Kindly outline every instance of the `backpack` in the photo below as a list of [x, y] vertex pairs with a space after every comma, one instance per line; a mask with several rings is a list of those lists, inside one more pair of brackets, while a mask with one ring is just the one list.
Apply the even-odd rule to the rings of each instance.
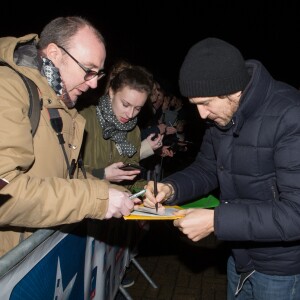
[[[36, 132], [39, 123], [40, 117], [40, 112], [42, 108], [42, 100], [40, 100], [36, 84], [30, 79], [24, 75], [20, 73], [11, 66], [5, 62], [0, 61], [0, 66], [6, 66], [10, 68], [16, 72], [20, 76], [24, 83], [28, 91], [30, 104], [28, 114], [32, 128], [31, 132], [33, 137]], [[71, 165], [68, 161], [64, 146], [65, 142], [62, 133], [62, 129], [63, 125], [62, 120], [57, 110], [53, 108], [52, 109], [48, 109], [50, 115], [50, 119], [51, 125], [57, 135], [58, 139], [63, 151], [69, 173], [69, 177], [73, 179], [73, 174], [75, 170], [76, 164], [75, 159], [72, 160]], [[77, 163], [79, 167], [83, 173], [85, 179], [86, 177], [86, 173], [80, 153]], [[0, 191], [1, 189], [1, 179], [0, 181]]]
[[[28, 114], [32, 128], [31, 132], [33, 137], [35, 134], [39, 123], [40, 117], [40, 112], [42, 108], [42, 100], [40, 100], [36, 84], [30, 79], [24, 75], [20, 73], [11, 66], [4, 61], [0, 61], [0, 66], [6, 66], [10, 68], [16, 72], [20, 76], [24, 83], [28, 91], [30, 104]], [[52, 128], [54, 129], [57, 135], [58, 139], [63, 151], [69, 173], [69, 177], [72, 178], [75, 170], [76, 164], [75, 159], [72, 160], [71, 165], [68, 160], [66, 152], [64, 146], [65, 142], [62, 133], [62, 129], [63, 125], [62, 120], [57, 110], [53, 108], [52, 109], [48, 109], [50, 116], [50, 120]], [[86, 173], [80, 153], [77, 163], [79, 167], [83, 171], [84, 178], [87, 178]], [[2, 182], [0, 178], [0, 191]]]
[[14, 68], [5, 62], [4, 61], [0, 61], [0, 66], [6, 66], [12, 69], [13, 70], [20, 76], [24, 83], [27, 89], [29, 96], [29, 103], [30, 101], [28, 116], [29, 116], [32, 129], [31, 132], [32, 132], [32, 136], [34, 136], [38, 126], [40, 118], [40, 111], [42, 107], [42, 102], [40, 101], [38, 92], [36, 84], [30, 79], [24, 75], [15, 70]]

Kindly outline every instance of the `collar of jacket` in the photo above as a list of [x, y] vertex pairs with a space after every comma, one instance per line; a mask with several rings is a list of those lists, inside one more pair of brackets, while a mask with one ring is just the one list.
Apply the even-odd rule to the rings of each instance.
[[261, 109], [264, 99], [266, 99], [267, 95], [271, 82], [272, 77], [265, 68], [259, 61], [255, 60], [247, 60], [246, 64], [248, 71], [251, 76], [250, 81], [245, 89], [242, 94], [240, 101], [240, 105], [236, 113], [234, 114], [233, 119], [234, 124], [233, 133], [235, 136], [239, 136], [240, 131], [243, 125], [248, 118], [255, 112]]

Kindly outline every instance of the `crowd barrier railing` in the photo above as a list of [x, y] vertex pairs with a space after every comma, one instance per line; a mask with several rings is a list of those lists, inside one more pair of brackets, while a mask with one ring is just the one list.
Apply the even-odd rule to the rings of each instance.
[[131, 252], [137, 232], [135, 222], [127, 222], [122, 219], [113, 219], [104, 221], [87, 220], [80, 223], [61, 227], [57, 230], [45, 229], [38, 230], [16, 247], [0, 258], [0, 300], [25, 300], [29, 299], [58, 300], [62, 299], [89, 300], [113, 300], [118, 290], [126, 269], [132, 258]]

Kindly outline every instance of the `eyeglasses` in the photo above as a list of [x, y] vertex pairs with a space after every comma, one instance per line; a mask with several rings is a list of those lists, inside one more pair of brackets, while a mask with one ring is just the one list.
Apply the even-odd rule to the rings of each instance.
[[102, 69], [97, 72], [88, 68], [87, 68], [83, 65], [74, 57], [63, 47], [59, 45], [56, 45], [61, 49], [73, 59], [78, 65], [81, 69], [85, 71], [86, 75], [85, 73], [84, 80], [87, 81], [91, 80], [96, 77], [97, 77], [97, 80], [101, 79], [102, 77], [106, 75], [104, 69]]

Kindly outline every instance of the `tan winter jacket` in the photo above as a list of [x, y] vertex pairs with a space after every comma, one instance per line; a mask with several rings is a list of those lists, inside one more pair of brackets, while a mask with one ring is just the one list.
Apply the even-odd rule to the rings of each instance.
[[[36, 134], [32, 138], [30, 122], [28, 117], [29, 99], [27, 91], [20, 77], [12, 70], [7, 67], [0, 67], [0, 178], [5, 179], [10, 183], [0, 190], [0, 256], [19, 243], [20, 233], [27, 227], [26, 231], [30, 232], [32, 228], [41, 228], [77, 222], [85, 218], [103, 219], [107, 210], [108, 198], [108, 185], [107, 181], [92, 178], [88, 179], [67, 179], [68, 172], [64, 156], [56, 135], [50, 124], [47, 108], [57, 108], [63, 121], [63, 134], [65, 141], [65, 148], [70, 163], [72, 159], [77, 159], [82, 141], [85, 121], [75, 109], [68, 109], [58, 97], [38, 70], [32, 67], [17, 66], [13, 60], [13, 54], [17, 44], [38, 39], [37, 35], [32, 34], [19, 38], [6, 37], [0, 39], [0, 60], [5, 61], [35, 82], [38, 87], [43, 103], [40, 121]], [[79, 176], [76, 171], [75, 177]]]

